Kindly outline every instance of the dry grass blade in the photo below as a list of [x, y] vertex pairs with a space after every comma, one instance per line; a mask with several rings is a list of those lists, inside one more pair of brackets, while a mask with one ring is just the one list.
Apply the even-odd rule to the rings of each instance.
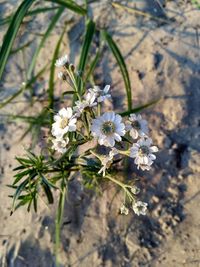
[[117, 8], [125, 10], [131, 13], [136, 14], [150, 18], [158, 21], [164, 23], [170, 23], [171, 21], [166, 19], [160, 18], [156, 16], [154, 16], [146, 12], [144, 12], [140, 10], [133, 8], [117, 3], [112, 3], [112, 6], [115, 8]]

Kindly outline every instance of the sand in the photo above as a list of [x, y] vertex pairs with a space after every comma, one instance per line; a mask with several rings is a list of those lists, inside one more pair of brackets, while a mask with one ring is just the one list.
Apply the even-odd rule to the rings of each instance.
[[[153, 20], [118, 9], [113, 9], [107, 1], [99, 1], [90, 5], [90, 14], [101, 28], [106, 26], [119, 46], [128, 66], [132, 87], [133, 105], [137, 106], [157, 98], [163, 98], [158, 104], [142, 113], [149, 122], [152, 137], [159, 150], [153, 169], [148, 173], [138, 172], [139, 180], [138, 184], [142, 189], [141, 198], [149, 203], [149, 211], [146, 217], [138, 217], [132, 213], [128, 216], [120, 216], [118, 212], [123, 196], [119, 194], [113, 199], [115, 188], [109, 184], [103, 187], [103, 195], [97, 195], [83, 188], [78, 179], [69, 183], [69, 194], [62, 226], [62, 235], [61, 266], [86, 267], [119, 267], [136, 267], [140, 266], [151, 267], [200, 267], [200, 180], [199, 133], [200, 119], [199, 115], [200, 97], [200, 49], [199, 45], [200, 19], [200, 12], [187, 1], [166, 1], [164, 9], [160, 8], [156, 1], [129, 1], [129, 6], [137, 7], [163, 19], [165, 11], [167, 23]], [[8, 123], [4, 114], [35, 114], [44, 106], [43, 91], [48, 89], [48, 73], [45, 73], [35, 88], [37, 96], [41, 96], [40, 103], [33, 107], [28, 105], [28, 93], [17, 98], [15, 102], [0, 111], [1, 116], [0, 131], [1, 136], [0, 155], [1, 174], [0, 185], [0, 267], [47, 267], [54, 266], [54, 220], [56, 204], [48, 208], [45, 202], [41, 202], [38, 213], [27, 213], [25, 208], [20, 209], [10, 217], [11, 200], [8, 196], [13, 192], [7, 185], [11, 183], [14, 175], [12, 170], [16, 165], [15, 156], [24, 155], [26, 149], [32, 141], [31, 135], [27, 135], [22, 141], [20, 138], [28, 126], [20, 121]], [[15, 43], [15, 47], [33, 39], [32, 45], [21, 53], [14, 54], [9, 60], [1, 87], [1, 100], [18, 90], [25, 77], [24, 71], [30, 62], [32, 53], [40, 39], [34, 33], [43, 33], [51, 17], [50, 13], [41, 14], [32, 21], [26, 19], [27, 23], [20, 31], [20, 36]], [[83, 20], [67, 10], [48, 41], [39, 58], [36, 70], [40, 69], [51, 57], [65, 21], [70, 21], [62, 46], [62, 53], [68, 53], [72, 61], [77, 63], [82, 40]], [[105, 49], [100, 63], [95, 73], [97, 84], [112, 84], [113, 106], [118, 111], [125, 109], [126, 101], [123, 81], [115, 61], [108, 49]], [[2, 2], [0, 14], [9, 14], [21, 1]], [[58, 81], [56, 85], [58, 96], [64, 86]], [[2, 39], [6, 29], [6, 27], [0, 29], [0, 38]], [[44, 143], [41, 143], [34, 148], [37, 152]], [[132, 177], [130, 172], [127, 176]]]

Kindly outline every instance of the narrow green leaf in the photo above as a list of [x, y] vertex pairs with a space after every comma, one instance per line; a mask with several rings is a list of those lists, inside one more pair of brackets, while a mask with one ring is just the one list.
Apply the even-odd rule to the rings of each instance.
[[25, 84], [21, 86], [21, 88], [16, 93], [9, 97], [1, 103], [0, 104], [0, 109], [4, 107], [6, 105], [12, 101], [18, 96], [22, 93], [24, 92], [24, 90], [31, 86], [45, 71], [48, 65], [48, 64], [44, 66], [46, 67], [44, 67], [33, 77]]
[[86, 9], [85, 9], [82, 7], [76, 4], [74, 1], [70, 0], [45, 0], [48, 1], [59, 4], [77, 13], [81, 15], [86, 15]]
[[12, 18], [13, 14], [10, 15], [2, 19], [0, 19], [0, 26], [2, 26], [10, 22]]
[[15, 171], [21, 170], [27, 168], [24, 166], [19, 166], [15, 168], [12, 170]]
[[100, 58], [101, 54], [100, 49], [96, 54], [94, 58], [89, 67], [89, 69], [87, 73], [85, 78], [85, 82], [86, 82], [88, 81], [90, 77], [93, 73], [98, 62]]
[[131, 111], [126, 111], [119, 114], [122, 116], [122, 117], [130, 115], [132, 113], [136, 113], [142, 111], [142, 110], [151, 106], [159, 102], [161, 99], [158, 99], [154, 100], [146, 104], [142, 105], [130, 110]]
[[[55, 68], [55, 62], [58, 57], [59, 52], [61, 43], [66, 29], [64, 26], [64, 29], [58, 41], [54, 52], [50, 69], [49, 85], [48, 96], [49, 104], [49, 108], [53, 110], [54, 108], [54, 84]], [[51, 123], [53, 120], [53, 114], [51, 114]]]
[[54, 17], [52, 18], [51, 22], [48, 27], [47, 30], [42, 38], [40, 43], [35, 52], [32, 58], [31, 63], [28, 69], [27, 74], [28, 79], [30, 79], [31, 76], [36, 63], [36, 61], [40, 51], [44, 45], [44, 44], [46, 40], [49, 36], [51, 32], [54, 28], [55, 25], [59, 19], [64, 10], [64, 8], [62, 7], [60, 7]]
[[0, 63], [1, 61], [0, 68], [0, 80], [1, 80], [3, 72], [5, 68], [6, 63], [11, 51], [12, 46], [18, 31], [21, 24], [25, 15], [32, 4], [35, 0], [24, 0], [18, 8], [16, 12], [12, 18], [11, 22], [4, 38], [0, 53]]
[[27, 12], [26, 16], [28, 16], [37, 15], [37, 14], [46, 12], [58, 9], [60, 7], [58, 6], [54, 6], [56, 7], [52, 7], [38, 8]]
[[[95, 30], [95, 23], [91, 20], [89, 20], [86, 27], [86, 32], [83, 45], [82, 48], [80, 59], [79, 63], [78, 70], [80, 74], [80, 77], [83, 77], [83, 75], [87, 61], [88, 57], [89, 49], [90, 48], [93, 37]], [[80, 92], [83, 90], [80, 90], [81, 81], [79, 79], [78, 82], [78, 87]]]
[[[37, 14], [46, 12], [57, 9], [60, 7], [58, 6], [54, 7], [51, 7], [39, 8], [29, 11], [25, 14], [25, 17], [30, 16], [32, 16], [37, 15]], [[11, 22], [13, 15], [12, 13], [11, 15], [9, 15], [6, 17], [2, 19], [0, 19], [0, 26], [2, 26], [10, 22]]]
[[27, 184], [28, 184], [29, 180], [28, 178], [20, 184], [17, 188], [13, 197], [13, 201], [12, 210], [11, 214], [12, 214], [15, 208], [15, 205], [16, 201], [20, 195], [21, 193], [24, 189]]
[[53, 195], [50, 188], [46, 183], [42, 183], [42, 186], [47, 197], [49, 204], [53, 204], [54, 201], [53, 196]]
[[31, 201], [32, 198], [31, 195], [26, 195], [24, 196], [22, 197], [24, 198], [20, 198], [20, 197], [17, 199], [21, 199], [17, 205], [15, 206], [15, 210], [16, 210], [20, 207], [25, 205], [30, 201]]
[[57, 189], [59, 188], [52, 183], [52, 182], [47, 179], [42, 175], [41, 176], [42, 182], [49, 186], [50, 187], [55, 188], [53, 189]]
[[70, 94], [78, 94], [74, 91], [66, 91], [62, 93], [62, 97], [63, 96]]
[[103, 36], [105, 39], [115, 58], [119, 66], [123, 77], [126, 90], [128, 107], [128, 110], [131, 110], [132, 108], [132, 98], [131, 85], [129, 76], [127, 68], [125, 62], [121, 53], [118, 47], [108, 32], [104, 30], [105, 31], [102, 31]]

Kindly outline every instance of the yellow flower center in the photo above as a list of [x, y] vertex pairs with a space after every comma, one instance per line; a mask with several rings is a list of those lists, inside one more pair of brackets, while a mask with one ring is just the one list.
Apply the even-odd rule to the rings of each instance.
[[69, 121], [68, 118], [62, 118], [61, 122], [60, 123], [60, 128], [64, 129], [68, 124]]

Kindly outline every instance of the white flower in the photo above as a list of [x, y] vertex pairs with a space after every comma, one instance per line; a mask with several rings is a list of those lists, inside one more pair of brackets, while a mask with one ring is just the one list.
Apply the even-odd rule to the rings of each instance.
[[80, 116], [83, 111], [86, 107], [90, 107], [91, 108], [97, 105], [96, 98], [96, 94], [93, 92], [88, 92], [84, 98], [83, 101], [79, 101], [81, 100], [75, 102], [74, 112], [77, 114], [74, 114], [78, 117]]
[[133, 210], [135, 213], [136, 214], [139, 216], [140, 215], [146, 215], [146, 214], [148, 203], [147, 203], [140, 201], [136, 201], [138, 202], [133, 202], [132, 206]]
[[53, 149], [63, 154], [64, 153], [65, 153], [67, 149], [66, 148], [67, 145], [69, 141], [69, 138], [67, 137], [66, 136], [65, 140], [61, 138], [58, 139], [58, 138], [53, 139], [52, 142], [53, 143], [52, 148]]
[[130, 149], [130, 157], [136, 158], [135, 159], [134, 161], [137, 166], [143, 170], [149, 170], [151, 165], [153, 164], [153, 162], [156, 158], [156, 157], [153, 153], [158, 151], [158, 148], [155, 146], [151, 146], [152, 144], [152, 139], [148, 138], [143, 139], [143, 138], [139, 140], [138, 139], [137, 143], [133, 144], [131, 148]]
[[63, 108], [59, 111], [57, 115], [54, 116], [54, 121], [55, 121], [52, 126], [52, 135], [56, 137], [61, 138], [68, 132], [71, 132], [76, 130], [76, 123], [77, 119], [73, 117], [72, 108], [68, 107], [67, 109]]
[[106, 168], [107, 170], [110, 166], [112, 162], [113, 158], [117, 153], [118, 155], [118, 152], [116, 148], [112, 148], [110, 152], [109, 151], [109, 155], [103, 157], [103, 159], [101, 159], [102, 166], [98, 173], [101, 174], [99, 173], [103, 173], [103, 176], [105, 176]]
[[94, 92], [96, 94], [97, 98], [97, 102], [99, 102], [99, 103], [111, 98], [111, 95], [108, 93], [110, 89], [110, 85], [106, 85], [104, 89], [102, 91], [98, 86], [94, 86], [94, 88], [88, 90], [91, 92]]
[[123, 204], [120, 209], [120, 213], [123, 214], [128, 215], [129, 211], [129, 209]]
[[56, 60], [55, 66], [60, 67], [61, 67], [68, 63], [69, 62], [68, 59], [68, 55], [64, 55], [64, 56]]
[[98, 138], [98, 143], [101, 145], [109, 146], [110, 147], [114, 147], [116, 141], [120, 142], [123, 139], [120, 137], [125, 135], [125, 127], [124, 123], [120, 122], [122, 121], [122, 117], [120, 115], [116, 114], [113, 112], [107, 112], [100, 116], [96, 118], [98, 119], [93, 119], [91, 129], [93, 136]]
[[130, 134], [133, 139], [137, 139], [139, 136], [142, 137], [143, 137], [148, 134], [148, 124], [146, 120], [143, 120], [141, 115], [139, 115], [131, 114], [128, 121], [126, 123], [126, 130], [131, 132], [130, 133]]

